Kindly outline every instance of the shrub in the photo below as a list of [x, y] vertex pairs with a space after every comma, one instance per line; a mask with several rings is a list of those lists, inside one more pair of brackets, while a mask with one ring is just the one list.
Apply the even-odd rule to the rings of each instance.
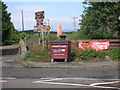
[[93, 49], [88, 49], [88, 48], [84, 50], [76, 48], [74, 48], [75, 57], [74, 55], [76, 61], [77, 60], [92, 60], [96, 59], [99, 60], [97, 59], [102, 60], [104, 59], [105, 52], [103, 51], [97, 51]]
[[50, 52], [49, 48], [42, 49], [42, 47], [36, 44], [35, 44], [30, 51], [28, 51], [24, 60], [26, 61], [30, 61], [41, 62], [47, 62], [51, 60], [50, 57]]
[[105, 60], [105, 56], [109, 56], [112, 60], [119, 60], [120, 59], [120, 55], [119, 52], [120, 54], [120, 49], [113, 48], [108, 50], [101, 51], [97, 51], [93, 49], [86, 48], [85, 50], [79, 49], [76, 47], [75, 46], [72, 50], [73, 57], [70, 57], [73, 59], [78, 61], [83, 60], [83, 61], [90, 60]]
[[111, 49], [105, 52], [105, 54], [109, 56], [110, 57], [115, 60], [119, 60], [120, 58], [120, 49], [116, 48], [111, 48]]
[[34, 40], [38, 39], [38, 35], [34, 34], [25, 34], [27, 40]]
[[24, 39], [26, 36], [27, 35], [23, 32], [19, 34], [19, 37], [22, 39]]

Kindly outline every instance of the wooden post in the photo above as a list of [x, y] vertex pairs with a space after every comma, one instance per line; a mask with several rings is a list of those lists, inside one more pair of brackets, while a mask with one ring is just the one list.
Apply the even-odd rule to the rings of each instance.
[[44, 31], [42, 31], [42, 47], [44, 50]]
[[38, 32], [38, 45], [40, 45], [40, 32]]

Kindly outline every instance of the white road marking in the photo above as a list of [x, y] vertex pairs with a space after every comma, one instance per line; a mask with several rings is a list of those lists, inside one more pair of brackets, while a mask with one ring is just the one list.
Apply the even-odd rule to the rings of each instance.
[[5, 80], [9, 80], [16, 79], [16, 77], [0, 77], [0, 83], [6, 83], [7, 81]]
[[[43, 80], [42, 81], [43, 82], [51, 81], [62, 80], [64, 78], [55, 78], [55, 79]], [[40, 81], [38, 81], [32, 83], [36, 83], [37, 82], [37, 83], [42, 82]]]
[[0, 80], [0, 83], [4, 83], [8, 81], [2, 80]]
[[65, 79], [74, 79], [87, 80], [116, 80], [116, 81], [120, 79], [101, 79], [89, 78], [62, 78]]
[[16, 79], [16, 77], [0, 77], [0, 79], [9, 80]]
[[32, 83], [37, 83], [48, 84], [52, 84], [57, 85], [55, 84], [60, 85], [66, 85], [75, 86], [88, 87], [101, 88], [118, 88], [116, 87], [111, 87], [99, 86], [93, 86], [89, 85], [79, 84], [68, 83], [64, 83], [52, 82], [38, 81], [40, 82], [34, 82]]
[[[32, 83], [41, 83], [41, 84], [54, 84], [55, 85], [57, 84], [57, 85], [69, 85], [72, 86], [73, 85], [73, 86], [81, 86], [81, 87], [94, 87], [94, 88], [117, 88], [118, 89], [117, 87], [105, 87], [105, 86], [95, 86], [95, 85], [98, 85], [98, 83], [90, 84], [90, 85], [84, 85], [84, 84], [75, 84], [75, 83], [59, 83], [59, 82], [48, 82], [48, 81], [56, 81], [57, 80], [58, 81], [58, 80], [63, 80], [63, 79], [83, 79], [83, 80], [96, 80], [96, 79], [89, 79], [89, 78], [41, 78], [41, 79], [49, 79], [49, 80], [40, 80], [40, 81], [36, 81]], [[115, 81], [114, 83], [117, 83], [118, 81]], [[111, 80], [111, 79], [107, 79], [107, 80]], [[113, 82], [109, 82], [109, 83], [113, 83]], [[108, 84], [108, 82], [106, 82]], [[112, 79], [112, 80], [114, 80]], [[100, 79], [99, 79], [100, 80]], [[105, 82], [104, 82], [105, 83]], [[100, 83], [99, 84], [100, 84]]]
[[113, 82], [109, 82], [97, 83], [89, 84], [92, 86], [98, 85], [109, 84], [119, 83], [120, 81], [115, 81]]
[[[120, 79], [95, 79], [95, 78], [61, 78], [61, 79], [80, 79], [80, 80], [116, 80], [116, 81]], [[55, 79], [55, 78], [41, 78], [41, 79]], [[58, 78], [58, 79], [60, 79]], [[57, 78], [56, 79], [57, 79]]]

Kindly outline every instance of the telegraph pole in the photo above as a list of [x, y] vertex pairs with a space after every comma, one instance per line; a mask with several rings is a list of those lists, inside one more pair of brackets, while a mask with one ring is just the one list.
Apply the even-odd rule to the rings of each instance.
[[75, 21], [73, 22], [74, 24], [74, 31], [76, 31], [76, 21], [77, 17], [75, 17], [71, 18]]
[[23, 13], [23, 9], [22, 11], [22, 30], [24, 33], [24, 20]]

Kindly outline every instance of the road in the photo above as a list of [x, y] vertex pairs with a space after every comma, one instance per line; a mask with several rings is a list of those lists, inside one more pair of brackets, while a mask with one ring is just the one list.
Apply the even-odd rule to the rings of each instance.
[[[119, 87], [117, 86], [118, 80], [118, 71], [116, 70], [111, 70], [87, 69], [39, 69], [41, 68], [35, 69], [28, 68], [16, 67], [3, 67], [3, 80], [8, 81], [3, 83], [3, 88], [37, 88], [87, 88], [96, 88], [96, 87], [97, 86], [97, 88], [101, 88], [105, 88], [105, 86], [101, 86], [103, 84], [105, 83], [106, 84], [112, 83], [113, 84], [115, 83], [115, 85], [110, 85], [107, 88]], [[100, 86], [98, 86], [96, 85], [100, 85]]]
[[118, 78], [118, 70], [103, 70], [99, 69], [101, 70], [97, 69], [38, 69], [40, 68], [36, 69], [25, 68], [15, 67], [3, 67], [2, 71], [3, 69], [2, 75], [5, 77], [10, 77], [25, 78], [45, 78], [49, 77], [54, 78], [77, 78], [75, 77], [80, 78], [92, 78], [107, 79], [114, 79]]
[[[38, 68], [36, 69], [19, 67], [15, 66], [10, 66], [6, 67], [2, 67], [3, 73], [2, 71], [3, 77], [3, 88], [109, 88], [109, 89], [117, 87], [118, 81], [118, 70], [110, 70], [92, 69], [42, 69]], [[106, 84], [111, 84], [107, 86], [102, 86]]]
[[21, 65], [15, 60], [18, 60], [19, 54], [16, 54], [12, 55], [5, 55], [1, 56], [3, 57], [2, 76], [2, 77], [0, 80], [0, 81], [2, 84], [2, 88], [102, 88], [103, 89], [107, 88], [107, 90], [110, 89], [108, 90], [115, 88], [116, 90], [119, 88], [118, 83], [119, 85], [118, 78], [118, 70], [116, 69], [60, 69], [56, 68], [52, 69], [34, 68], [25, 68], [21, 67]]

